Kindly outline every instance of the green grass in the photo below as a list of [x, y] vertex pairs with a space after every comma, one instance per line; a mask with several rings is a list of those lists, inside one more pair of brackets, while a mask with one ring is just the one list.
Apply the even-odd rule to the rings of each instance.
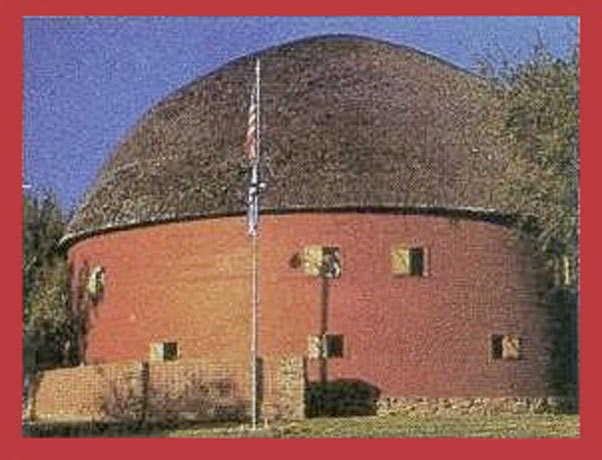
[[314, 418], [297, 422], [270, 425], [267, 429], [262, 426], [253, 432], [248, 425], [232, 423], [210, 424], [181, 424], [176, 426], [154, 425], [131, 426], [103, 424], [82, 424], [75, 426], [51, 424], [35, 425], [26, 432], [26, 436], [93, 437], [160, 437], [183, 438], [442, 438], [459, 437], [490, 438], [574, 438], [579, 437], [579, 415], [561, 415], [539, 414], [537, 415], [511, 415], [479, 416], [475, 415], [453, 416], [424, 415], [418, 416], [393, 415], [389, 416], [337, 417]]
[[579, 419], [577, 415], [557, 415], [473, 416], [425, 416], [411, 417], [398, 415], [382, 417], [373, 416], [338, 418], [317, 418], [254, 431], [233, 428], [210, 431], [204, 430], [187, 429], [163, 432], [163, 436], [174, 437], [244, 437], [325, 438], [421, 438], [462, 437], [507, 438], [579, 437]]

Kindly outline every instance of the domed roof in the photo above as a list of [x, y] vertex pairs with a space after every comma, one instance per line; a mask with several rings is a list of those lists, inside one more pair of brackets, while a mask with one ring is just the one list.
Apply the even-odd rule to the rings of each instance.
[[488, 109], [479, 92], [482, 81], [472, 74], [416, 50], [366, 38], [347, 36], [325, 36], [289, 43], [236, 60], [176, 91], [149, 111], [116, 150], [102, 170], [68, 226], [68, 240], [108, 229], [172, 220], [243, 213], [249, 165], [243, 152], [250, 96], [255, 77], [254, 61], [261, 58], [261, 100], [263, 175], [269, 186], [261, 198], [261, 210], [276, 212], [296, 210], [443, 208], [447, 209], [492, 208], [489, 179], [475, 163], [473, 151], [491, 143], [479, 126]]

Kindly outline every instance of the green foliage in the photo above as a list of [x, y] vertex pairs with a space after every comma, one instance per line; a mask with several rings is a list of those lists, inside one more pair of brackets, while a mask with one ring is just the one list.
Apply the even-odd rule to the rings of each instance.
[[69, 296], [69, 282], [70, 276], [68, 264], [65, 255], [58, 250], [58, 243], [63, 234], [64, 224], [62, 212], [54, 194], [47, 192], [41, 198], [24, 196], [23, 209], [23, 335], [25, 373], [30, 374], [41, 368], [50, 367], [63, 364], [69, 359], [69, 348], [73, 344]]
[[578, 299], [578, 293], [574, 290], [564, 288], [549, 290], [545, 300], [549, 308], [552, 330], [552, 347], [554, 359], [551, 365], [549, 379], [557, 393], [576, 396], [578, 389], [578, 356], [577, 343], [578, 329], [577, 325], [578, 319], [577, 311]]
[[483, 95], [485, 101], [492, 101], [496, 109], [486, 122], [487, 130], [497, 139], [495, 155], [491, 150], [485, 152], [488, 159], [495, 159], [490, 165], [483, 161], [483, 154], [479, 160], [488, 168], [496, 168], [497, 181], [492, 187], [497, 201], [504, 211], [518, 216], [520, 226], [535, 238], [541, 258], [549, 270], [548, 284], [544, 287], [542, 301], [548, 307], [552, 329], [554, 362], [551, 367], [551, 379], [555, 389], [561, 393], [572, 393], [578, 381], [577, 317], [579, 274], [579, 56], [578, 44], [574, 45], [570, 54], [563, 58], [553, 56], [539, 43], [525, 62], [513, 63], [509, 60], [492, 57], [482, 59], [481, 66], [490, 84]]
[[[535, 223], [538, 246], [554, 268], [560, 275], [556, 284], [578, 285], [578, 229], [579, 121], [579, 61], [578, 48], [575, 44], [572, 54], [565, 58], [554, 57], [538, 44], [526, 61], [514, 64], [505, 59], [497, 72], [490, 72], [489, 79], [491, 83], [489, 97], [493, 94], [501, 110], [489, 123], [498, 140], [501, 150], [498, 158], [503, 166], [497, 182], [494, 187], [497, 200], [503, 204], [505, 210], [521, 216], [521, 224], [532, 228]], [[490, 65], [485, 67], [491, 69], [496, 66]]]
[[[43, 265], [38, 272], [31, 296], [28, 319], [24, 324], [24, 333], [28, 336], [37, 336], [48, 345], [52, 342], [61, 341], [69, 320], [69, 295], [68, 290], [69, 276], [67, 264], [60, 257], [55, 257]], [[59, 345], [57, 342], [52, 345]]]
[[58, 255], [56, 251], [58, 241], [63, 236], [64, 223], [60, 207], [53, 193], [47, 191], [42, 198], [25, 196], [23, 203], [23, 287], [24, 313], [24, 323], [27, 324], [29, 320], [30, 310], [34, 289], [40, 275], [44, 270], [48, 271], [48, 265], [54, 263]]
[[517, 203], [521, 208], [538, 217], [542, 230], [542, 244], [545, 249], [552, 244], [560, 244], [559, 250], [565, 252], [577, 249], [578, 227], [578, 173], [579, 169], [578, 146], [579, 133], [578, 118], [578, 98], [579, 94], [577, 61], [564, 61], [550, 57], [547, 53], [539, 52], [526, 64], [517, 68], [513, 75], [508, 102], [506, 129], [515, 169], [510, 170], [512, 180], [505, 189], [510, 201], [521, 195], [526, 197]]

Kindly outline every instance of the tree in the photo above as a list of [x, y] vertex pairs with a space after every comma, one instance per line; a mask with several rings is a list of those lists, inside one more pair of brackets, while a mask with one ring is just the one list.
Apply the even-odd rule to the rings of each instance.
[[545, 256], [555, 275], [554, 286], [564, 285], [576, 290], [578, 285], [579, 191], [578, 185], [579, 165], [579, 53], [576, 44], [569, 58], [554, 57], [539, 43], [525, 62], [516, 63], [504, 59], [498, 71], [490, 64], [480, 67], [488, 70], [491, 85], [488, 97], [492, 96], [501, 103], [502, 110], [490, 122], [502, 148], [502, 171], [495, 186], [496, 199], [504, 209], [519, 216], [519, 223], [536, 235], [541, 254]]
[[42, 197], [35, 197], [25, 196], [23, 203], [23, 291], [24, 323], [28, 322], [30, 313], [31, 299], [37, 279], [43, 267], [57, 255], [56, 250], [58, 241], [62, 237], [64, 226], [61, 209], [57, 202], [56, 198], [52, 192], [45, 192]]
[[43, 264], [37, 275], [30, 297], [28, 320], [24, 324], [24, 348], [27, 358], [27, 366], [33, 371], [44, 368], [66, 364], [69, 360], [68, 352], [71, 345], [71, 321], [69, 295], [69, 271], [66, 262], [57, 256]]
[[25, 196], [23, 206], [23, 352], [26, 386], [32, 375], [40, 369], [67, 364], [72, 360], [69, 349], [73, 344], [73, 333], [69, 286], [70, 274], [65, 254], [58, 249], [58, 243], [64, 232], [64, 221], [61, 209], [53, 193], [47, 191], [41, 198]]
[[542, 300], [549, 308], [555, 342], [552, 375], [557, 388], [569, 391], [577, 382], [577, 316], [579, 272], [579, 51], [575, 44], [569, 56], [564, 58], [553, 57], [540, 42], [524, 62], [514, 64], [504, 58], [498, 68], [484, 58], [487, 79], [490, 84], [485, 96], [499, 105], [500, 110], [488, 120], [488, 129], [496, 138], [501, 150], [495, 153], [498, 179], [494, 185], [496, 200], [504, 210], [518, 216], [518, 225], [535, 237], [539, 253], [552, 275]]

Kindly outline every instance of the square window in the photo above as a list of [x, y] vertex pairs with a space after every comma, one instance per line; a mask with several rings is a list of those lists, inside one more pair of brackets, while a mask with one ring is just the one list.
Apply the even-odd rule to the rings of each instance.
[[322, 276], [326, 278], [339, 278], [341, 274], [341, 260], [339, 248], [335, 247], [323, 247], [322, 250], [323, 255], [322, 266]]
[[150, 361], [169, 361], [178, 359], [178, 346], [177, 342], [162, 342], [157, 343], [150, 343]]
[[105, 272], [104, 268], [100, 266], [95, 266], [91, 271], [87, 283], [87, 291], [94, 303], [97, 303], [102, 297], [105, 284]]
[[302, 258], [304, 271], [307, 276], [330, 278], [330, 279], [339, 278], [341, 274], [341, 259], [339, 247], [327, 247], [312, 245], [304, 248]]
[[176, 360], [178, 356], [178, 350], [177, 343], [175, 342], [168, 342], [163, 344], [163, 359], [166, 360]]
[[424, 247], [416, 247], [395, 246], [391, 250], [392, 271], [394, 275], [401, 276], [417, 276], [421, 277], [426, 275], [426, 259], [425, 255], [426, 251]]
[[343, 335], [334, 335], [328, 334], [324, 336], [324, 352], [326, 358], [344, 358], [344, 344]]
[[410, 248], [410, 276], [423, 276], [424, 262], [424, 252], [423, 248]]
[[521, 338], [514, 334], [503, 335], [495, 334], [491, 336], [491, 343], [492, 359], [517, 360], [521, 359]]
[[503, 335], [499, 335], [495, 334], [491, 336], [491, 344], [492, 358], [495, 359], [502, 359], [503, 353], [503, 348], [502, 343], [503, 339]]

